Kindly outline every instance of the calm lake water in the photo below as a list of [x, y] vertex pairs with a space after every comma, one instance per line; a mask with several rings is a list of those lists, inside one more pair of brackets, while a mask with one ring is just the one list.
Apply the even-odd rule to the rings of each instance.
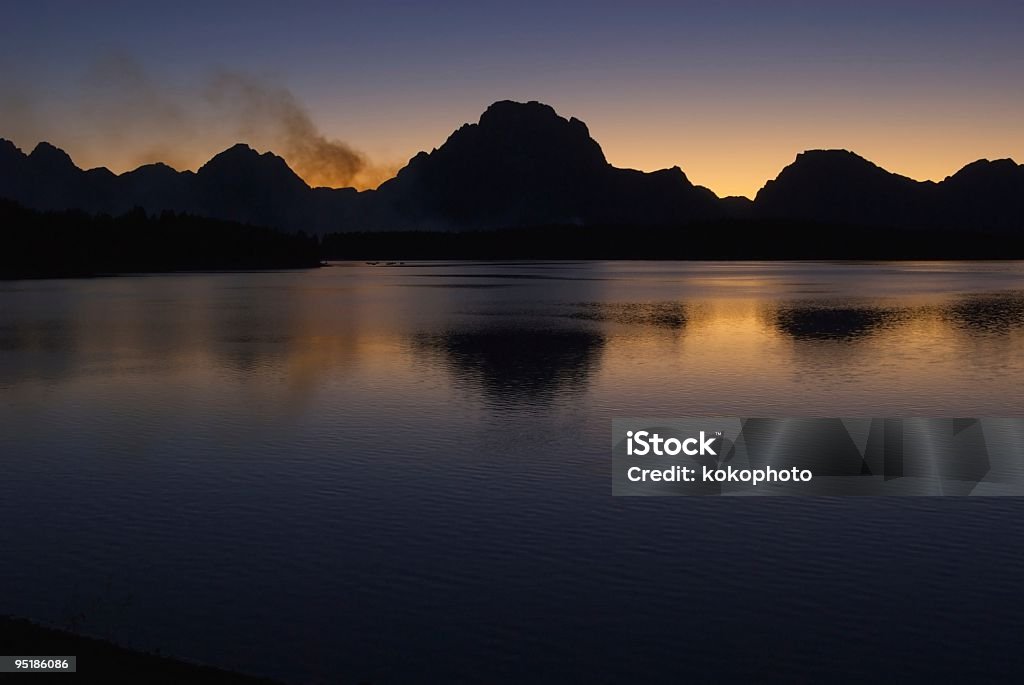
[[413, 263], [394, 267], [345, 264], [304, 272], [193, 274], [0, 283], [0, 614], [25, 616], [170, 654], [297, 682], [718, 682], [736, 675], [786, 678], [792, 669], [815, 671], [822, 680], [1009, 679], [1024, 673], [1020, 644], [1024, 629], [1024, 502], [1017, 499], [611, 498], [609, 437], [614, 416], [1024, 416], [1024, 263], [586, 263]]

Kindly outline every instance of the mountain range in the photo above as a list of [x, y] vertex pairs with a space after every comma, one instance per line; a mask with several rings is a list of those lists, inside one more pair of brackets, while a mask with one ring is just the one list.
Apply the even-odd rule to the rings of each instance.
[[845, 149], [803, 152], [751, 199], [717, 197], [711, 190], [693, 184], [679, 167], [646, 173], [612, 166], [581, 120], [563, 118], [545, 103], [500, 101], [488, 107], [477, 122], [461, 126], [438, 149], [417, 154], [398, 174], [375, 190], [311, 188], [277, 155], [238, 144], [220, 153], [196, 171], [176, 171], [165, 164], [149, 164], [117, 176], [105, 168], [81, 170], [64, 151], [43, 141], [27, 156], [11, 142], [0, 138], [0, 196], [37, 210], [73, 209], [115, 216], [139, 207], [154, 215], [165, 210], [307, 233], [515, 228], [546, 226], [673, 226], [739, 219], [814, 222], [836, 226], [907, 229], [937, 229], [1008, 235], [1024, 234], [1024, 167], [1009, 159], [973, 162], [941, 182], [918, 181], [892, 173]]

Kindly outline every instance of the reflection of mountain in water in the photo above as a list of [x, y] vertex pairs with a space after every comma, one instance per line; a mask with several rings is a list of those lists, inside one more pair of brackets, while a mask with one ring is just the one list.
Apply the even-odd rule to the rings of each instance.
[[608, 321], [621, 324], [650, 326], [669, 329], [680, 329], [686, 326], [688, 320], [685, 306], [681, 302], [629, 303], [612, 303], [587, 302], [576, 305], [577, 310], [567, 315], [571, 318], [596, 321]]
[[994, 294], [967, 297], [952, 304], [943, 311], [943, 317], [957, 327], [973, 333], [990, 334], [1004, 334], [1014, 329], [1024, 328], [1024, 296], [1018, 293]]
[[529, 401], [550, 401], [560, 394], [581, 388], [587, 376], [594, 368], [604, 342], [603, 336], [593, 331], [578, 329], [534, 329], [502, 327], [479, 330], [450, 331], [438, 334], [420, 334], [413, 338], [417, 348], [441, 354], [448, 369], [457, 377], [479, 385], [490, 398], [501, 403]]
[[852, 340], [866, 336], [903, 318], [903, 314], [899, 310], [863, 307], [835, 307], [794, 305], [780, 307], [774, 314], [774, 323], [780, 331], [798, 340]]

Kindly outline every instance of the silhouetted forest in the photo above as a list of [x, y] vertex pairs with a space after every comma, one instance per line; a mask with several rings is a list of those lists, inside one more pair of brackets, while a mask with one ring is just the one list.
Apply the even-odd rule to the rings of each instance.
[[380, 260], [422, 259], [656, 259], [738, 260], [779, 259], [868, 259], [891, 260], [930, 259], [1024, 259], [1024, 236], [1018, 236], [946, 230], [877, 229], [805, 222], [757, 220], [737, 220], [692, 224], [682, 227], [589, 226], [585, 227], [550, 226], [537, 228], [458, 232], [362, 232], [333, 234], [322, 237], [322, 254], [325, 259]]
[[319, 265], [319, 241], [315, 238], [301, 234], [287, 234], [272, 229], [170, 212], [150, 216], [140, 209], [119, 216], [93, 215], [79, 211], [43, 212], [27, 209], [11, 201], [0, 200], [0, 278], [17, 278], [83, 276], [122, 272], [161, 272], [185, 270], [217, 270], [313, 267]]
[[42, 212], [25, 208], [13, 202], [0, 199], [0, 278], [66, 277], [121, 273], [316, 267], [324, 260], [503, 259], [740, 259], [1024, 259], [1024, 236], [934, 229], [888, 229], [760, 219], [724, 220], [675, 227], [599, 226], [553, 226], [477, 231], [411, 231], [334, 233], [320, 238], [239, 223], [169, 212], [151, 216], [139, 208], [120, 216], [94, 215], [79, 211]]

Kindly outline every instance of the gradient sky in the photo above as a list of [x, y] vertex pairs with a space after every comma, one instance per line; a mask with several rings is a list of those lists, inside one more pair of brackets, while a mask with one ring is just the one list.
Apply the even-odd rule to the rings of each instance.
[[724, 195], [752, 195], [803, 149], [840, 147], [853, 150], [891, 170], [921, 179], [941, 179], [977, 158], [1024, 157], [1024, 2], [815, 2], [742, 0], [698, 3], [504, 2], [285, 3], [281, 2], [51, 2], [7, 3], [0, 31], [0, 134], [29, 149], [42, 138], [68, 150], [82, 166], [107, 165], [117, 172], [158, 158], [191, 169], [245, 135], [261, 148], [274, 146], [274, 131], [216, 100], [217, 75], [234, 74], [274, 93], [291, 92], [324, 135], [347, 142], [374, 161], [357, 184], [373, 184], [418, 151], [439, 146], [452, 131], [497, 99], [540, 100], [585, 121], [613, 164], [647, 170], [680, 165], [693, 181]]

